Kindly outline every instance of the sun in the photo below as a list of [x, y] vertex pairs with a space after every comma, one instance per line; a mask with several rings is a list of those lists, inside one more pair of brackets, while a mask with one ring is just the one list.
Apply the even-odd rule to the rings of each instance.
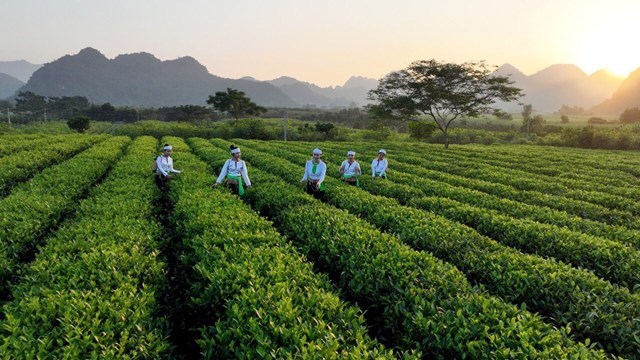
[[580, 45], [578, 49], [578, 65], [588, 72], [593, 72], [603, 68], [608, 70], [612, 73], [621, 77], [626, 77], [631, 72], [640, 67], [640, 48], [634, 42], [634, 34], [638, 31], [635, 27], [635, 22], [629, 14], [617, 14], [616, 16], [605, 19], [586, 30], [581, 36]]

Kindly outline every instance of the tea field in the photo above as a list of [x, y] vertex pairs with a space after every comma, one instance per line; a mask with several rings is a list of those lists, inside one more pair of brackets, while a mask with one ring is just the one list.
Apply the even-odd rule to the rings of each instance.
[[[586, 150], [516, 145], [442, 147], [417, 143], [320, 143], [238, 140], [253, 185], [242, 199], [213, 184], [228, 155], [229, 140], [195, 138], [95, 135], [4, 135], [0, 144], [0, 352], [6, 359], [87, 358], [327, 358], [374, 359], [391, 358], [480, 358], [640, 358], [640, 157], [637, 152]], [[300, 181], [314, 147], [321, 147], [328, 171], [325, 197], [322, 202], [306, 194]], [[155, 186], [151, 166], [163, 143], [173, 144], [175, 168], [182, 171], [162, 191]], [[348, 150], [355, 150], [363, 171], [358, 188], [340, 182], [338, 169]], [[388, 180], [371, 178], [371, 162], [381, 147], [389, 154]]]

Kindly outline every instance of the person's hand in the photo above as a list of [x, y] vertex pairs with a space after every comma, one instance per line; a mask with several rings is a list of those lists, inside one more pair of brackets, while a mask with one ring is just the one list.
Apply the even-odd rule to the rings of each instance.
[[254, 187], [252, 185], [248, 185], [247, 188], [251, 189]]
[[213, 184], [213, 187], [217, 187], [219, 184], [220, 183], [216, 182]]

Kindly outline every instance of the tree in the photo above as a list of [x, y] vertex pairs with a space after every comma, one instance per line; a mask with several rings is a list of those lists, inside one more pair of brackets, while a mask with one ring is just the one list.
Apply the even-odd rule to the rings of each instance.
[[191, 121], [196, 122], [201, 119], [208, 119], [211, 112], [211, 110], [204, 106], [194, 105], [183, 105], [178, 107], [178, 109], [182, 115], [178, 120], [187, 121]]
[[568, 115], [564, 114], [562, 115], [561, 116], [561, 123], [563, 124], [567, 124], [569, 123], [569, 119]]
[[211, 105], [217, 110], [223, 112], [227, 112], [237, 120], [242, 116], [246, 114], [247, 115], [257, 116], [267, 111], [267, 109], [254, 103], [246, 96], [244, 92], [235, 89], [227, 88], [227, 92], [216, 92], [214, 97], [210, 95], [207, 101], [207, 104]]
[[528, 137], [530, 133], [530, 128], [532, 117], [531, 117], [533, 110], [531, 103], [523, 106], [523, 110], [521, 113], [523, 120], [522, 130], [526, 132]]
[[67, 126], [71, 129], [75, 130], [80, 133], [82, 133], [90, 128], [90, 118], [85, 116], [75, 116], [77, 117], [70, 118], [67, 122]]
[[101, 105], [93, 105], [86, 111], [86, 115], [95, 120], [100, 121], [116, 121], [116, 110], [114, 106], [109, 103], [105, 103]]
[[625, 123], [635, 123], [640, 122], [640, 110], [637, 106], [632, 108], [626, 108], [619, 118], [620, 122]]
[[492, 106], [498, 100], [508, 102], [516, 100], [522, 95], [520, 89], [512, 86], [513, 82], [507, 77], [494, 75], [485, 62], [474, 62], [459, 64], [440, 62], [433, 60], [415, 61], [405, 69], [387, 75], [380, 82], [377, 88], [368, 92], [368, 99], [377, 103], [367, 106], [370, 113], [377, 117], [392, 118], [407, 121], [422, 121], [421, 115], [433, 120], [444, 135], [445, 141], [444, 146], [446, 150], [449, 144], [448, 131], [450, 124], [459, 117], [471, 118], [488, 113], [499, 113], [498, 109]]
[[38, 95], [30, 91], [24, 92], [19, 92], [16, 98], [16, 103], [15, 107], [16, 111], [27, 112], [33, 112], [42, 111], [46, 107], [47, 103], [47, 98], [44, 96]]
[[59, 118], [66, 118], [74, 116], [90, 108], [90, 104], [87, 98], [83, 96], [75, 96], [69, 97], [64, 96], [60, 97], [50, 97], [47, 102], [47, 109], [50, 113]]
[[528, 104], [523, 106], [523, 111], [521, 112], [523, 119], [521, 131], [526, 133], [528, 137], [531, 133], [541, 134], [543, 131], [544, 125], [546, 121], [541, 115], [532, 116], [533, 112], [532, 104]]
[[13, 104], [8, 100], [0, 100], [0, 113], [1, 113], [7, 109], [13, 109]]

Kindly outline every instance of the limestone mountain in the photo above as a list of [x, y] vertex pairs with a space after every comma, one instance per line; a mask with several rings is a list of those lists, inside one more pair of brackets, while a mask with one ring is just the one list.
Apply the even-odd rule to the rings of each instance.
[[213, 95], [217, 91], [225, 91], [227, 87], [243, 91], [258, 105], [291, 107], [298, 105], [276, 87], [270, 84], [246, 80], [227, 79], [210, 74], [205, 67], [191, 57], [184, 57], [173, 60], [163, 61], [148, 53], [139, 53], [120, 55], [113, 59], [109, 59], [93, 48], [85, 48], [75, 55], [67, 55], [43, 66], [34, 73], [20, 91], [29, 91], [46, 96], [85, 96], [93, 103], [109, 103], [120, 106], [173, 106], [190, 104], [205, 105], [209, 95]]
[[[520, 99], [520, 103], [532, 104], [535, 111], [546, 113], [557, 111], [562, 105], [577, 106], [587, 109], [609, 97], [613, 93], [623, 80], [604, 70], [598, 71], [589, 76], [576, 66], [569, 64], [558, 64], [550, 66], [534, 74], [527, 76], [509, 64], [505, 64], [496, 70], [495, 73], [504, 76], [509, 75], [517, 87], [523, 89], [525, 96]], [[499, 104], [505, 110], [512, 112], [521, 110], [522, 106], [516, 103]]]
[[0, 99], [7, 98], [13, 96], [18, 89], [25, 84], [18, 79], [10, 75], [4, 73], [0, 73]]
[[638, 68], [628, 76], [613, 95], [609, 98], [591, 109], [592, 112], [600, 114], [617, 115], [621, 114], [625, 109], [635, 107], [640, 107], [640, 68]]
[[41, 64], [33, 64], [24, 60], [20, 60], [16, 61], [0, 61], [0, 73], [8, 74], [24, 83], [26, 83], [31, 76], [36, 70], [42, 66]]
[[286, 94], [301, 105], [313, 105], [323, 107], [331, 107], [360, 106], [367, 104], [367, 92], [377, 86], [378, 81], [374, 79], [354, 76], [347, 80], [343, 86], [329, 87], [321, 87], [311, 83], [301, 81], [291, 77], [283, 76], [266, 82], [280, 88]]

